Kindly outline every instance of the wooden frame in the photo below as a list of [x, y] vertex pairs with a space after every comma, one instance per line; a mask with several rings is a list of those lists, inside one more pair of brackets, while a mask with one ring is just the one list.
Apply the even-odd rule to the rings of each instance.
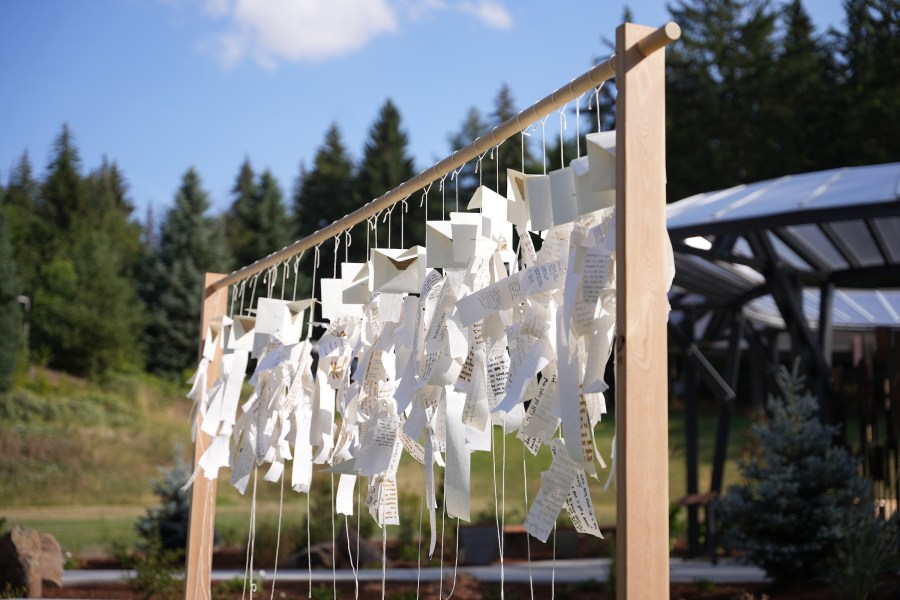
[[[618, 599], [665, 599], [669, 597], [667, 354], [668, 282], [666, 270], [670, 251], [665, 223], [665, 58], [660, 49], [680, 37], [680, 30], [674, 22], [657, 29], [627, 23], [618, 27], [616, 60], [603, 63], [422, 173], [325, 228], [228, 276], [208, 273], [204, 286], [202, 333], [213, 318], [224, 314], [226, 288], [321, 243], [409, 196], [412, 192], [440, 178], [616, 74], [617, 104], [617, 359], [616, 414]], [[215, 510], [215, 484], [200, 476], [194, 485], [188, 548], [185, 599], [210, 598], [210, 576]], [[195, 464], [210, 440], [198, 431]], [[215, 380], [217, 368], [210, 364], [209, 383]]]

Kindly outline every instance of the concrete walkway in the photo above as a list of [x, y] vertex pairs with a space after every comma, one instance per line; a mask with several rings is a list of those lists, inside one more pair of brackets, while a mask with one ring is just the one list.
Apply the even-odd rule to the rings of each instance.
[[[610, 559], [570, 559], [555, 561], [531, 561], [530, 570], [527, 561], [503, 564], [503, 580], [512, 583], [527, 583], [530, 575], [532, 581], [539, 584], [549, 584], [552, 579], [562, 584], [590, 581], [606, 582]], [[689, 583], [697, 581], [707, 581], [717, 583], [758, 583], [767, 581], [764, 571], [756, 567], [724, 560], [715, 565], [708, 561], [696, 560], [670, 559], [670, 581], [677, 583]], [[132, 571], [118, 570], [75, 570], [63, 572], [64, 586], [73, 586], [120, 581], [132, 575]], [[385, 581], [392, 582], [436, 581], [441, 579], [441, 568], [429, 567], [422, 570], [390, 568], [384, 573]], [[499, 564], [484, 566], [460, 566], [458, 570], [484, 582], [501, 582], [501, 568]], [[312, 571], [312, 581], [317, 582], [331, 582], [334, 577], [339, 581], [354, 581], [353, 570], [342, 569], [335, 571], [318, 569]], [[310, 576], [308, 570], [282, 569], [277, 572], [277, 581], [307, 581]], [[244, 570], [215, 570], [211, 575], [214, 582], [244, 577]], [[382, 581], [381, 569], [361, 569], [357, 575], [358, 581]], [[448, 580], [453, 578], [453, 564], [443, 567], [443, 579]], [[270, 570], [258, 571], [257, 575], [268, 581], [274, 577]]]

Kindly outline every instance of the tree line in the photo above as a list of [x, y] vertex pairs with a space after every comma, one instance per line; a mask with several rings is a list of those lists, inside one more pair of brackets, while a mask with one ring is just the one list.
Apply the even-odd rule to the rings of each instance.
[[[25, 153], [0, 189], [0, 389], [10, 387], [15, 369], [33, 362], [79, 375], [96, 376], [113, 370], [144, 369], [167, 376], [178, 376], [196, 360], [201, 285], [204, 272], [228, 272], [264, 256], [347, 214], [416, 174], [398, 108], [388, 99], [375, 117], [358, 163], [352, 160], [336, 123], [329, 128], [309, 167], [303, 164], [289, 195], [268, 169], [256, 173], [249, 158], [240, 165], [231, 192], [231, 205], [219, 215], [210, 214], [210, 201], [199, 173], [192, 167], [184, 173], [172, 203], [157, 225], [151, 214], [139, 224], [122, 170], [105, 157], [100, 166], [85, 173], [72, 132], [65, 124], [53, 144], [51, 160], [40, 176]], [[897, 0], [846, 0], [843, 28], [817, 34], [801, 0], [778, 3], [767, 0], [677, 0], [668, 8], [684, 37], [667, 51], [667, 164], [669, 200], [766, 178], [820, 169], [900, 160], [900, 14]], [[424, 218], [420, 211], [406, 219], [404, 210], [423, 201], [429, 219], [464, 206], [479, 183], [504, 192], [507, 167], [539, 173], [575, 156], [578, 143], [570, 128], [564, 140], [547, 140], [545, 153], [518, 135], [417, 198], [395, 208], [388, 217], [353, 228], [353, 244], [338, 251], [339, 259], [362, 260], [367, 245], [387, 245], [388, 235], [399, 236], [401, 220], [405, 246], [424, 241]], [[451, 149], [457, 150], [517, 113], [511, 90], [503, 85], [487, 115], [472, 107], [457, 130], [447, 137]], [[580, 105], [581, 133], [615, 127], [614, 84], [610, 81], [599, 96], [599, 106]], [[304, 257], [300, 293], [309, 293], [312, 256]], [[323, 260], [316, 276], [330, 276], [331, 266]]]

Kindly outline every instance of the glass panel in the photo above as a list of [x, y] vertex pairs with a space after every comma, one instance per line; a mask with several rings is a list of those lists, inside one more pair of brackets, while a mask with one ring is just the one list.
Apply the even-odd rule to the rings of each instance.
[[783, 230], [795, 238], [797, 244], [801, 246], [812, 254], [817, 256], [833, 270], [840, 270], [845, 269], [849, 266], [834, 246], [817, 225], [811, 224], [787, 227]]
[[900, 217], [881, 217], [873, 219], [875, 227], [881, 235], [887, 248], [892, 261], [896, 262], [900, 262]]
[[798, 269], [807, 271], [811, 271], [812, 267], [798, 255], [777, 236], [771, 231], [767, 231], [768, 235], [778, 255], [785, 260], [792, 266]]
[[832, 228], [863, 266], [869, 266], [884, 265], [884, 260], [880, 253], [870, 232], [862, 220], [853, 220], [851, 221], [838, 221], [830, 223]]

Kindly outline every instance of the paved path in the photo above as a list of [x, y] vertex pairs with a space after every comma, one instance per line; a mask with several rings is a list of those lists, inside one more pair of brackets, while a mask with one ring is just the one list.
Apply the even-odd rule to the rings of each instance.
[[[717, 565], [704, 561], [670, 559], [670, 578], [671, 582], [688, 583], [701, 580], [719, 583], [757, 583], [766, 581], [765, 573], [759, 568], [723, 560]], [[610, 559], [570, 559], [556, 561], [555, 567], [552, 561], [532, 561], [530, 571], [532, 582], [548, 585], [553, 577], [560, 584], [590, 581], [606, 582]], [[64, 585], [82, 585], [118, 581], [130, 576], [133, 572], [120, 570], [75, 570], [63, 572]], [[422, 581], [438, 581], [441, 576], [441, 568], [422, 568], [420, 574], [417, 569], [386, 569], [385, 581], [402, 582], [416, 581], [420, 577]], [[460, 566], [459, 570], [483, 582], [500, 582], [501, 570], [499, 563], [487, 566]], [[503, 578], [507, 583], [529, 582], [529, 566], [527, 562], [506, 563], [503, 567]], [[331, 570], [313, 570], [312, 579], [316, 582], [330, 582], [335, 577], [340, 581], [354, 581], [353, 570], [342, 569], [333, 574]], [[307, 570], [284, 569], [277, 571], [277, 579], [281, 581], [308, 581], [309, 574]], [[244, 570], [214, 570], [211, 579], [218, 581], [244, 577]], [[358, 581], [381, 581], [383, 572], [379, 569], [363, 569], [358, 572]], [[443, 567], [444, 579], [452, 578], [453, 565]], [[271, 580], [274, 574], [266, 569], [262, 575], [265, 580]]]

